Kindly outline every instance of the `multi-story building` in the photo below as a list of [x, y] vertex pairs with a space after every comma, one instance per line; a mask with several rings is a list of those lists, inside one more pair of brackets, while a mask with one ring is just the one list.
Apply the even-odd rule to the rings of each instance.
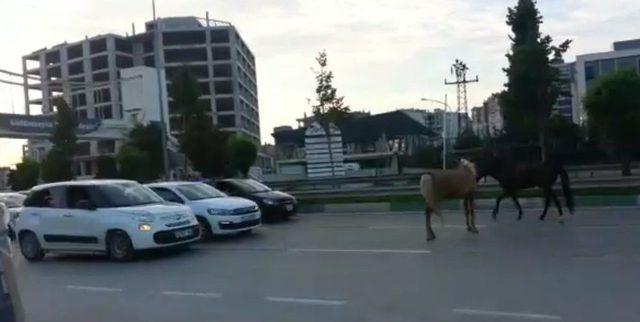
[[557, 83], [558, 81], [559, 94], [555, 104], [554, 104], [552, 112], [558, 114], [571, 121], [577, 122], [577, 119], [574, 119], [573, 106], [573, 98], [576, 92], [574, 79], [575, 71], [575, 62], [566, 63], [562, 58], [558, 58], [551, 61], [551, 65], [557, 68], [559, 74]]
[[576, 91], [573, 102], [574, 122], [578, 123], [582, 123], [586, 121], [586, 115], [583, 104], [583, 100], [588, 90], [597, 83], [598, 79], [602, 76], [610, 74], [616, 71], [625, 69], [634, 71], [640, 74], [640, 38], [633, 40], [621, 41], [613, 43], [613, 51], [580, 55], [576, 56], [575, 69], [575, 85]]
[[472, 126], [475, 134], [482, 138], [490, 137], [494, 137], [500, 134], [503, 128], [504, 123], [498, 98], [496, 94], [493, 94], [484, 102], [482, 106], [472, 108], [471, 112], [472, 114]]
[[[114, 34], [98, 35], [74, 42], [67, 42], [48, 48], [44, 48], [22, 57], [25, 88], [25, 103], [27, 114], [49, 114], [53, 112], [52, 101], [58, 97], [64, 98], [76, 112], [79, 119], [121, 120], [126, 114], [123, 110], [120, 84], [124, 79], [119, 70], [138, 66], [158, 67], [166, 77], [161, 77], [162, 94], [166, 96], [173, 76], [180, 70], [187, 69], [197, 80], [201, 95], [199, 99], [203, 105], [209, 107], [211, 122], [224, 131], [243, 134], [256, 143], [260, 143], [259, 113], [254, 55], [239, 34], [236, 28], [230, 23], [193, 17], [169, 17], [147, 22], [143, 33], [122, 36]], [[182, 129], [177, 111], [169, 98], [168, 107], [168, 123], [171, 134], [178, 135]]]

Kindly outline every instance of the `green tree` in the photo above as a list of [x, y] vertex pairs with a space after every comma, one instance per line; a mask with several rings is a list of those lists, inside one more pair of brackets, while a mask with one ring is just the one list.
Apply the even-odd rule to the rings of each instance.
[[22, 162], [17, 164], [15, 170], [11, 170], [9, 174], [8, 182], [14, 192], [15, 191], [27, 190], [34, 186], [38, 183], [38, 179], [40, 175], [40, 165], [37, 161], [27, 158], [23, 158]]
[[472, 148], [481, 147], [483, 143], [480, 137], [478, 137], [470, 127], [466, 127], [463, 131], [458, 137], [454, 146], [455, 150], [463, 150]]
[[148, 168], [148, 177], [151, 179], [155, 179], [160, 178], [163, 174], [164, 169], [163, 160], [162, 142], [161, 141], [162, 131], [159, 123], [151, 123], [145, 126], [141, 125], [137, 125], [131, 130], [127, 144], [130, 145], [147, 154], [149, 159]]
[[116, 158], [119, 166], [119, 173], [122, 178], [142, 182], [146, 182], [153, 179], [150, 175], [148, 165], [150, 160], [148, 154], [131, 145], [126, 145], [121, 148]]
[[192, 167], [206, 177], [220, 176], [224, 175], [227, 156], [226, 149], [226, 134], [221, 132], [214, 126], [211, 118], [208, 114], [209, 110], [207, 106], [203, 106], [198, 99], [200, 95], [196, 80], [186, 69], [178, 72], [172, 80], [169, 90], [169, 95], [173, 100], [173, 107], [181, 114], [182, 130], [179, 139], [181, 151], [185, 154], [191, 163]]
[[548, 150], [554, 154], [559, 154], [568, 155], [576, 152], [580, 144], [584, 142], [583, 132], [579, 125], [576, 124], [564, 117], [557, 114], [551, 116], [547, 125], [547, 142]]
[[333, 72], [328, 69], [328, 63], [326, 51], [321, 51], [316, 58], [316, 61], [321, 69], [315, 71], [316, 87], [316, 104], [312, 106], [313, 114], [325, 129], [328, 127], [329, 123], [334, 123], [347, 117], [350, 111], [349, 106], [344, 104], [344, 96], [337, 96], [337, 89], [333, 85]]
[[587, 112], [589, 122], [595, 126], [603, 139], [609, 141], [618, 152], [622, 162], [622, 174], [626, 176], [631, 175], [631, 151], [638, 146], [637, 140], [640, 136], [640, 77], [633, 71], [624, 70], [602, 77], [597, 84], [588, 91], [584, 101], [585, 108]]
[[243, 177], [247, 177], [248, 172], [250, 168], [255, 162], [257, 158], [258, 150], [255, 144], [241, 135], [237, 134], [229, 138], [227, 149], [229, 153], [229, 158], [230, 164], [234, 170], [234, 172], [239, 172]]
[[[510, 27], [513, 34], [510, 38], [512, 42], [510, 53], [506, 54], [510, 66], [504, 70], [507, 76], [506, 90], [500, 95], [500, 100], [502, 111], [505, 121], [505, 130], [512, 140], [521, 143], [532, 143], [536, 141], [544, 149], [545, 145], [545, 128], [553, 106], [559, 94], [558, 83], [558, 70], [550, 64], [550, 57], [558, 59], [569, 47], [571, 41], [567, 40], [556, 47], [552, 45], [552, 37], [540, 34], [540, 26], [543, 20], [536, 6], [536, 0], [519, 0], [516, 6], [508, 9], [506, 24]], [[545, 154], [544, 150], [542, 153], [543, 159]]]
[[95, 178], [99, 179], [103, 179], [118, 178], [120, 177], [117, 167], [117, 162], [116, 158], [109, 156], [101, 156], [96, 159], [97, 165], [97, 172]]
[[57, 109], [54, 128], [50, 140], [53, 144], [52, 148], [48, 153], [42, 163], [42, 179], [46, 182], [52, 182], [70, 180], [74, 178], [73, 167], [73, 156], [75, 155], [77, 138], [75, 132], [77, 128], [77, 120], [75, 114], [63, 99], [56, 99], [53, 104]]

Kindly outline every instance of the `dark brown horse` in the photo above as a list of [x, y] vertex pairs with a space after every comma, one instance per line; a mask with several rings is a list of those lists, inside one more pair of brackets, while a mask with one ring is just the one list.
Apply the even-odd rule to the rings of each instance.
[[553, 186], [559, 177], [567, 206], [571, 214], [573, 214], [574, 208], [574, 202], [568, 175], [561, 162], [553, 158], [549, 158], [545, 161], [541, 162], [519, 164], [507, 158], [503, 157], [489, 156], [477, 162], [478, 179], [488, 176], [492, 177], [498, 181], [503, 190], [502, 194], [497, 198], [495, 208], [492, 214], [493, 219], [496, 220], [497, 215], [501, 201], [505, 197], [511, 197], [519, 211], [518, 220], [522, 219], [523, 212], [518, 200], [518, 191], [524, 189], [537, 187], [541, 188], [545, 199], [545, 206], [543, 212], [539, 218], [543, 221], [546, 216], [550, 202], [553, 201], [558, 210], [559, 216], [563, 215], [562, 207], [553, 189]]

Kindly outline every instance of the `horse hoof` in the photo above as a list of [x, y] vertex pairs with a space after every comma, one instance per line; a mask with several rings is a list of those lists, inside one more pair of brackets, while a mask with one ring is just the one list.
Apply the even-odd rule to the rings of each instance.
[[544, 221], [545, 219], [545, 217], [544, 216], [540, 216], [539, 219], [540, 221]]

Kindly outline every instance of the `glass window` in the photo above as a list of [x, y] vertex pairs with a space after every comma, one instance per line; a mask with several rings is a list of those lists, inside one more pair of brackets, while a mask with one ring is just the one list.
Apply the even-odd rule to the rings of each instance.
[[113, 119], [112, 108], [111, 106], [102, 106], [97, 108], [96, 109], [96, 117], [99, 119]]
[[76, 154], [79, 156], [85, 156], [90, 155], [90, 142], [79, 142], [77, 145]]
[[180, 185], [176, 186], [176, 190], [183, 194], [187, 199], [192, 200], [197, 200], [217, 198], [224, 197], [225, 194], [208, 185], [201, 183], [196, 183], [192, 184], [188, 184]]
[[89, 201], [91, 204], [91, 198], [87, 188], [83, 186], [71, 186], [67, 188], [66, 207], [72, 209], [79, 209], [78, 204], [81, 201]]
[[102, 141], [98, 141], [98, 153], [101, 154], [106, 154], [115, 153], [115, 141], [113, 140], [100, 140]]
[[25, 207], [31, 207], [54, 208], [60, 208], [64, 207], [64, 187], [53, 187], [51, 188], [38, 190], [33, 192], [25, 199], [24, 203]]
[[230, 81], [217, 81], [214, 83], [215, 93], [218, 94], [231, 94], [233, 93], [233, 89], [232, 82]]
[[104, 39], [99, 39], [91, 41], [90, 44], [90, 53], [93, 54], [103, 52], [107, 50], [106, 38], [102, 38]]
[[94, 99], [94, 103], [98, 104], [99, 103], [103, 103], [112, 101], [111, 100], [110, 92], [109, 88], [101, 88], [103, 89], [98, 89], [93, 91]]
[[230, 60], [231, 58], [230, 48], [228, 47], [212, 47], [212, 58], [214, 61], [217, 60]]
[[151, 189], [163, 199], [169, 202], [182, 203], [184, 203], [184, 200], [178, 195], [169, 189], [160, 187], [152, 187]]
[[107, 72], [99, 72], [101, 73], [96, 73], [92, 74], [93, 81], [96, 82], [104, 82], [109, 81], [109, 73]]
[[184, 49], [168, 49], [164, 51], [165, 59], [166, 63], [179, 62], [207, 61], [207, 54], [205, 48], [186, 48]]
[[251, 179], [247, 179], [245, 180], [235, 180], [231, 181], [231, 185], [232, 184], [241, 190], [250, 193], [264, 192], [271, 191], [271, 189], [265, 185], [257, 181]]
[[76, 62], [70, 63], [68, 66], [69, 75], [73, 75], [80, 74], [84, 72], [84, 65], [83, 61], [78, 61]]
[[214, 43], [228, 43], [229, 41], [229, 31], [227, 30], [212, 30], [211, 33], [211, 42]]
[[78, 44], [78, 45], [68, 47], [67, 50], [67, 59], [69, 60], [79, 58], [83, 56], [83, 49], [82, 44]]
[[116, 55], [116, 64], [117, 68], [128, 68], [133, 67], [133, 60], [131, 57], [120, 55]]
[[586, 81], [588, 81], [596, 79], [599, 75], [599, 66], [596, 64], [592, 62], [586, 62], [585, 65], [585, 77]]
[[102, 55], [100, 56], [91, 58], [91, 62], [92, 70], [94, 71], [108, 68], [108, 60], [107, 55]]
[[213, 66], [213, 73], [214, 77], [231, 77], [232, 75], [232, 69], [231, 64], [217, 64]]
[[96, 207], [101, 208], [128, 207], [149, 204], [156, 204], [164, 202], [159, 196], [149, 189], [137, 183], [129, 182], [123, 182], [121, 183], [112, 183], [93, 186], [92, 190], [96, 197]]
[[233, 111], [234, 109], [234, 102], [233, 98], [229, 97], [230, 98], [217, 98], [215, 99], [216, 105], [216, 110], [220, 112], [221, 111]]
[[617, 70], [631, 70], [636, 71], [637, 65], [636, 63], [638, 59], [638, 56], [634, 57], [624, 57], [616, 59]]
[[615, 70], [615, 60], [613, 59], [609, 59], [605, 60], [601, 60], [600, 63], [600, 71], [601, 75], [606, 75], [614, 72]]
[[167, 46], [176, 45], [202, 44], [206, 43], [205, 32], [203, 31], [176, 31], [174, 32], [163, 32], [163, 45]]
[[220, 115], [217, 117], [218, 121], [218, 126], [222, 128], [229, 127], [235, 127], [235, 116], [233, 115]]

